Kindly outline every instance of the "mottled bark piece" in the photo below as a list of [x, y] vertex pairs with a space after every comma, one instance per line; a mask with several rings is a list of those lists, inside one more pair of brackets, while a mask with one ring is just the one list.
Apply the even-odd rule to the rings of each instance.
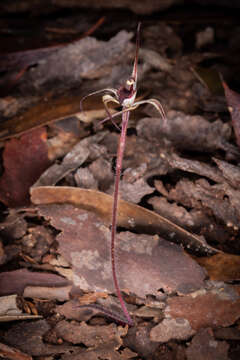
[[195, 330], [191, 328], [191, 326], [188, 320], [181, 318], [174, 319], [168, 318], [166, 318], [156, 326], [151, 329], [150, 335], [150, 339], [155, 342], [167, 342], [172, 339], [181, 340], [186, 340], [190, 337], [195, 333]]
[[210, 123], [201, 116], [197, 115], [185, 115], [183, 112], [170, 110], [167, 115], [168, 120], [167, 127], [163, 127], [163, 121], [159, 118], [143, 118], [137, 125], [137, 131], [139, 135], [151, 142], [161, 142], [164, 136], [170, 140], [175, 147], [182, 150], [194, 150], [202, 152], [213, 151], [217, 149], [226, 149], [226, 143], [230, 140], [231, 132], [230, 127], [217, 119], [214, 123]]
[[[168, 292], [188, 293], [193, 291], [202, 287], [205, 274], [203, 270], [178, 246], [162, 239], [157, 236], [141, 235], [133, 234], [129, 232], [123, 232], [118, 236], [117, 243], [118, 273], [120, 287], [141, 297], [151, 294], [157, 294], [158, 289], [162, 288]], [[114, 292], [110, 262], [110, 232], [108, 228], [102, 224], [101, 220], [94, 214], [84, 210], [79, 209], [68, 204], [63, 205], [41, 205], [39, 211], [41, 215], [50, 220], [51, 224], [62, 232], [57, 238], [59, 245], [59, 251], [72, 266], [74, 274], [73, 281], [75, 285], [86, 291], [99, 291]], [[191, 272], [191, 278], [188, 277]]]
[[122, 340], [119, 333], [117, 326], [114, 324], [98, 326], [98, 325], [94, 326], [88, 325], [83, 322], [79, 323], [69, 322], [64, 320], [57, 323], [55, 330], [58, 337], [63, 339], [73, 344], [79, 344], [81, 343], [88, 347], [97, 347], [105, 343], [112, 342], [114, 341], [116, 347], [120, 347], [122, 344]]

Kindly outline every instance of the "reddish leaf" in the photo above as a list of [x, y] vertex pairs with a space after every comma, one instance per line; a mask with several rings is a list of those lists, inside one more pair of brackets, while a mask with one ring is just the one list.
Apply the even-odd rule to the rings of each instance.
[[18, 139], [13, 139], [7, 142], [3, 154], [4, 169], [5, 169], [4, 173], [0, 180], [0, 200], [6, 205], [11, 207], [18, 206], [22, 206], [28, 204], [29, 200], [29, 189], [39, 177], [44, 170], [49, 166], [50, 162], [48, 156], [46, 141], [46, 130], [43, 128], [39, 128], [24, 135]]
[[229, 111], [231, 115], [234, 131], [236, 138], [237, 143], [240, 148], [240, 94], [237, 93], [229, 88], [227, 84], [223, 81], [222, 82], [224, 89]]

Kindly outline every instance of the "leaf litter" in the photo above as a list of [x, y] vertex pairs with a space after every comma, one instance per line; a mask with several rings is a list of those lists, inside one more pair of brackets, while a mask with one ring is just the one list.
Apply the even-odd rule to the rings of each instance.
[[[122, 200], [119, 207], [118, 260], [118, 276], [130, 311], [136, 320], [136, 327], [129, 329], [117, 326], [101, 315], [100, 306], [118, 309], [111, 280], [111, 273], [108, 262], [109, 253], [109, 233], [112, 185], [114, 180], [113, 173], [118, 134], [108, 131], [101, 135], [101, 131], [81, 141], [52, 167], [45, 174], [42, 169], [37, 178], [42, 175], [31, 191], [32, 209], [21, 210], [21, 221], [16, 225], [7, 224], [1, 229], [2, 245], [2, 261], [5, 265], [20, 258], [19, 267], [28, 267], [28, 281], [24, 282], [20, 270], [11, 271], [15, 281], [8, 285], [9, 293], [18, 293], [33, 299], [41, 313], [53, 299], [65, 303], [54, 306], [54, 311], [47, 311], [46, 319], [29, 324], [29, 332], [25, 333], [25, 324], [13, 324], [4, 337], [9, 346], [33, 356], [52, 356], [59, 353], [62, 359], [77, 358], [100, 358], [119, 359], [140, 356], [146, 358], [166, 352], [167, 359], [172, 356], [190, 359], [199, 357], [199, 348], [210, 358], [217, 353], [220, 358], [226, 359], [229, 348], [228, 339], [215, 338], [218, 330], [236, 329], [239, 317], [239, 291], [237, 283], [232, 285], [223, 283], [239, 279], [239, 248], [237, 243], [239, 220], [239, 168], [238, 163], [239, 151], [232, 137], [230, 123], [213, 114], [222, 110], [224, 101], [216, 102], [188, 68], [201, 60], [188, 59], [185, 63], [181, 58], [183, 49], [180, 37], [163, 26], [164, 31], [158, 32], [160, 24], [145, 30], [156, 40], [146, 39], [154, 61], [150, 61], [147, 49], [140, 54], [148, 68], [145, 87], [151, 86], [152, 92], [163, 98], [164, 108], [169, 109], [167, 128], [162, 127], [162, 123], [147, 108], [141, 111], [151, 117], [144, 117], [138, 111], [131, 123], [132, 128], [139, 119], [136, 132], [128, 135], [123, 174], [120, 185], [122, 198], [133, 203]], [[84, 84], [83, 75], [76, 79], [71, 74], [69, 78], [82, 84], [82, 93], [86, 92], [87, 87], [101, 88], [115, 80], [119, 60], [115, 59], [116, 64], [105, 62], [102, 69], [93, 68], [94, 80]], [[40, 81], [40, 94], [50, 85], [48, 76], [43, 79], [33, 78], [33, 74], [43, 74], [44, 64], [30, 73], [25, 73], [24, 78], [34, 80], [29, 89]], [[69, 115], [71, 111], [61, 108], [60, 115], [52, 111], [47, 122]], [[180, 61], [166, 61], [166, 52], [170, 49]], [[39, 118], [25, 125], [23, 116], [21, 131], [35, 126]], [[156, 45], [167, 33], [171, 41], [160, 47]], [[47, 270], [61, 273], [63, 277], [53, 279]], [[102, 116], [98, 109], [99, 104], [92, 102], [90, 107], [97, 110], [97, 118]], [[10, 274], [9, 270], [1, 273], [6, 284]], [[126, 36], [127, 51], [131, 52], [130, 35]], [[104, 77], [108, 67], [115, 69], [110, 77]], [[209, 111], [200, 116], [196, 115], [199, 108]], [[97, 303], [99, 308], [79, 306]], [[18, 132], [14, 124], [11, 129], [11, 136]], [[22, 341], [23, 334], [32, 344]], [[40, 108], [35, 108], [35, 114], [41, 113]], [[26, 82], [19, 85], [22, 89], [27, 86]], [[185, 341], [186, 349], [178, 341]], [[81, 190], [72, 187], [80, 184]], [[92, 77], [91, 68], [87, 77]], [[42, 111], [43, 124], [46, 119]], [[198, 59], [203, 59], [205, 55], [201, 54]], [[145, 209], [150, 205], [154, 210]], [[60, 87], [64, 80], [59, 79]]]

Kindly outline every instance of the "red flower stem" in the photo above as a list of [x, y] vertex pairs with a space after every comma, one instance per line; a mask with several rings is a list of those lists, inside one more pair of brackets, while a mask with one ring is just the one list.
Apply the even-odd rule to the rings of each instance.
[[119, 187], [120, 179], [122, 168], [122, 164], [125, 146], [126, 134], [130, 112], [130, 110], [122, 114], [122, 124], [121, 133], [118, 146], [117, 156], [117, 160], [115, 178], [114, 197], [113, 202], [112, 215], [111, 238], [111, 260], [113, 279], [117, 295], [121, 305], [124, 314], [126, 318], [126, 323], [131, 326], [134, 324], [128, 311], [125, 303], [122, 296], [118, 282], [116, 270], [115, 253], [115, 243], [117, 223], [118, 199], [119, 201]]

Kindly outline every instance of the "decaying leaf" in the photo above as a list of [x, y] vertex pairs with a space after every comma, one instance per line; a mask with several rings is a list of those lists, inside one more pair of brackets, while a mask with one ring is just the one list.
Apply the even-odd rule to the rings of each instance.
[[168, 153], [167, 160], [173, 169], [179, 169], [188, 172], [200, 175], [204, 177], [206, 177], [212, 180], [217, 183], [220, 183], [224, 181], [224, 177], [221, 173], [221, 171], [212, 166], [196, 160], [192, 160], [183, 158], [174, 153], [170, 156]]
[[[122, 62], [128, 53], [131, 51], [132, 47], [130, 40], [134, 34], [122, 30], [108, 41], [100, 41], [92, 37], [88, 37], [86, 38], [63, 47], [49, 56], [48, 55], [47, 61], [43, 62], [31, 72], [25, 75], [24, 80], [28, 83], [28, 87], [37, 88], [38, 91], [49, 83], [55, 81], [55, 84], [67, 88], [71, 83], [71, 85], [80, 83], [82, 78], [89, 79], [96, 79], [108, 75], [113, 66]], [[26, 82], [23, 86], [26, 88]]]
[[12, 360], [32, 360], [32, 357], [29, 355], [20, 351], [17, 349], [6, 345], [2, 343], [0, 343], [0, 357], [5, 358]]
[[209, 278], [212, 280], [225, 281], [232, 281], [240, 279], [240, 256], [229, 254], [224, 253], [220, 253], [209, 257], [201, 257], [196, 259], [197, 262], [207, 270]]
[[218, 341], [214, 338], [212, 328], [206, 328], [198, 331], [198, 332], [193, 338], [190, 344], [186, 350], [187, 360], [210, 360], [214, 359], [223, 360], [229, 360], [228, 353], [229, 345], [224, 341]]
[[240, 148], [240, 94], [237, 93], [229, 88], [225, 81], [222, 81], [222, 82], [224, 89], [229, 111], [231, 115], [233, 127], [236, 138], [237, 143]]
[[[181, 243], [186, 247], [194, 251], [194, 252], [208, 255], [217, 253], [218, 251], [207, 244], [203, 238], [189, 232], [173, 223], [167, 219], [151, 211], [139, 206], [120, 200], [118, 210], [118, 225], [131, 230], [132, 229], [149, 234], [158, 234], [164, 238], [174, 242]], [[102, 218], [105, 223], [111, 225], [112, 197], [104, 193], [93, 190], [89, 190], [70, 187], [36, 187], [31, 189], [31, 199], [34, 204], [40, 204], [69, 203], [80, 208], [92, 211]]]
[[[141, 235], [133, 234], [129, 232], [123, 232], [118, 235], [117, 247], [119, 270], [118, 275], [121, 288], [134, 293], [141, 297], [145, 297], [148, 294], [157, 294], [158, 289], [162, 288], [168, 292], [188, 293], [203, 286], [204, 273], [188, 255], [178, 246], [162, 239], [157, 236]], [[57, 237], [59, 248], [58, 250], [72, 266], [73, 270], [73, 283], [81, 289], [87, 291], [99, 291], [114, 292], [110, 263], [110, 232], [108, 228], [102, 224], [101, 220], [94, 214], [85, 210], [80, 209], [69, 204], [51, 204], [47, 205], [39, 205], [39, 214], [50, 220], [50, 222], [53, 226], [62, 231]], [[188, 277], [191, 272], [191, 278]]]
[[88, 158], [93, 156], [93, 152], [92, 147], [102, 139], [103, 139], [107, 132], [101, 132], [97, 134], [86, 138], [77, 143], [67, 155], [65, 156], [60, 164], [55, 163], [44, 172], [43, 173], [34, 185], [35, 187], [42, 186], [48, 186], [54, 185], [69, 173], [82, 165]]
[[9, 344], [7, 345], [13, 346], [22, 351], [30, 355], [35, 356], [45, 356], [53, 354], [60, 354], [68, 352], [74, 350], [73, 346], [65, 345], [55, 345], [47, 344], [44, 340], [44, 335], [51, 329], [49, 325], [46, 320], [39, 320], [33, 322], [29, 321], [26, 327], [25, 321], [14, 325], [7, 331], [6, 331], [3, 338]]
[[207, 180], [203, 179], [196, 180], [195, 182], [183, 178], [176, 184], [175, 188], [171, 189], [168, 195], [168, 199], [173, 200], [182, 204], [188, 207], [198, 209], [206, 208], [211, 209], [212, 213], [217, 219], [221, 219], [228, 227], [233, 227], [238, 229], [239, 223], [239, 218], [240, 210], [239, 206], [240, 192], [229, 186], [225, 182], [225, 184], [210, 185], [210, 184]]
[[46, 141], [46, 130], [42, 127], [22, 136], [20, 139], [13, 139], [7, 142], [3, 153], [4, 169], [4, 173], [0, 180], [0, 200], [10, 207], [25, 205], [29, 203], [29, 189], [39, 177], [45, 169], [49, 166], [50, 162], [48, 156]]
[[115, 342], [115, 347], [118, 348], [122, 345], [121, 333], [119, 333], [117, 326], [114, 324], [99, 326], [90, 326], [83, 322], [79, 324], [75, 322], [70, 322], [63, 320], [56, 325], [55, 329], [57, 336], [73, 344], [81, 343], [88, 347], [96, 347], [104, 343]]
[[168, 306], [165, 310], [165, 314], [175, 319], [187, 319], [192, 329], [197, 330], [207, 327], [215, 328], [223, 325], [224, 327], [232, 325], [240, 316], [240, 291], [238, 286], [231, 286], [220, 282], [218, 283], [213, 283], [212, 289], [205, 290], [203, 289], [198, 292], [190, 294], [185, 296], [168, 298], [167, 302]]
[[[120, 182], [119, 191], [120, 198], [126, 201], [128, 201], [132, 203], [139, 203], [144, 196], [153, 193], [155, 189], [152, 187], [150, 187], [144, 179], [139, 179], [133, 183], [131, 183], [123, 181]], [[112, 193], [112, 188], [110, 188], [109, 193]]]
[[194, 215], [189, 212], [185, 209], [185, 207], [175, 204], [177, 203], [168, 202], [166, 198], [158, 196], [154, 196], [148, 200], [148, 203], [152, 205], [155, 211], [162, 216], [166, 217], [174, 223], [185, 227], [183, 228], [192, 229], [197, 226]]
[[[92, 317], [101, 313], [98, 309], [94, 308], [86, 307], [79, 307], [74, 300], [71, 300], [66, 302], [62, 305], [58, 305], [56, 308], [56, 313], [61, 315], [65, 317], [66, 319], [71, 320], [81, 321], [85, 321], [85, 322], [91, 319]], [[88, 302], [91, 303], [91, 302], [92, 301]]]
[[213, 157], [213, 159], [222, 173], [223, 177], [227, 180], [230, 185], [237, 189], [239, 189], [240, 183], [240, 167], [227, 162]]

